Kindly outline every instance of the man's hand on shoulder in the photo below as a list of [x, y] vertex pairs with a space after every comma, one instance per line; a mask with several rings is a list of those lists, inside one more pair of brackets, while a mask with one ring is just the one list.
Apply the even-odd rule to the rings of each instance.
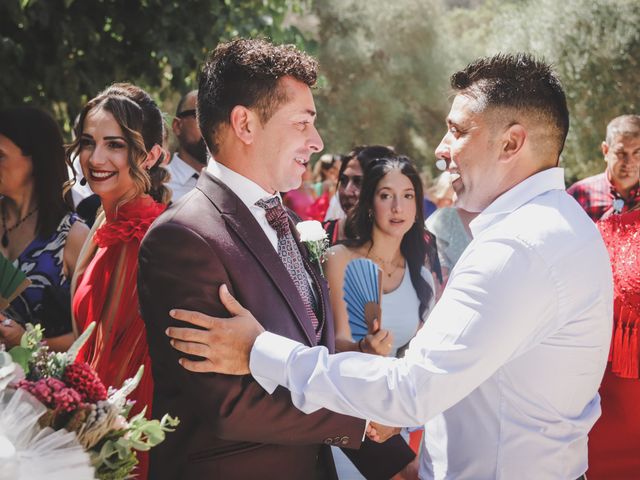
[[229, 318], [212, 317], [202, 313], [177, 309], [171, 311], [170, 315], [175, 319], [190, 323], [201, 328], [197, 329], [189, 328], [170, 327], [165, 332], [171, 339], [171, 345], [178, 351], [203, 358], [203, 360], [193, 360], [181, 358], [180, 363], [185, 369], [195, 372], [210, 372], [237, 375], [249, 374], [249, 359], [251, 350], [256, 339], [264, 330], [251, 313], [241, 305], [229, 292], [224, 283], [219, 290], [220, 298], [222, 303], [233, 317]]

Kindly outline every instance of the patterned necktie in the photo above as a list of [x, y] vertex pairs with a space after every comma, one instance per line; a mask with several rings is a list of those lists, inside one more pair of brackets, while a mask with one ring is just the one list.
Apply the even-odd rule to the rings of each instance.
[[290, 227], [288, 214], [280, 202], [279, 197], [275, 196], [270, 198], [257, 201], [256, 205], [262, 208], [266, 211], [266, 217], [269, 224], [276, 231], [278, 238], [278, 253], [281, 259], [294, 283], [303, 301], [306, 312], [311, 320], [316, 336], [316, 341], [319, 341], [321, 334], [321, 326], [315, 313], [313, 307], [315, 300], [309, 284], [301, 253], [291, 231]]

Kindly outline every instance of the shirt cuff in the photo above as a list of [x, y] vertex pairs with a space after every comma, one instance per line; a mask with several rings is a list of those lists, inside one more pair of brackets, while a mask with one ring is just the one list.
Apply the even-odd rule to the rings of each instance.
[[257, 382], [271, 395], [278, 385], [282, 385], [286, 387], [287, 381], [287, 372], [286, 368], [287, 362], [292, 352], [302, 344], [288, 338], [284, 337], [268, 332], [264, 332], [257, 337], [251, 350], [249, 366], [252, 375]]
[[369, 425], [371, 421], [372, 420], [366, 420], [364, 432], [361, 441], [363, 442], [365, 441], [367, 430]]

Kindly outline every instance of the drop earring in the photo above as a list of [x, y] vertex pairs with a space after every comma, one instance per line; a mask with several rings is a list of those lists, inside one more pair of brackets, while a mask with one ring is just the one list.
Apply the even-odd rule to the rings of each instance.
[[87, 183], [86, 177], [85, 179], [84, 177], [80, 179], [79, 183], [81, 186], [85, 186]]

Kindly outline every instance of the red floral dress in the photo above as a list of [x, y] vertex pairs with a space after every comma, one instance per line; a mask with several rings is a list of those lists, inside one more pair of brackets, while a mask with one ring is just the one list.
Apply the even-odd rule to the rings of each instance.
[[[140, 242], [151, 224], [166, 207], [153, 201], [149, 196], [135, 199], [119, 207], [114, 217], [107, 216], [105, 223], [96, 230], [92, 240], [95, 253], [78, 279], [73, 299], [73, 311], [79, 332], [83, 331], [90, 322], [96, 321], [95, 331], [78, 355], [78, 360], [87, 362], [93, 367], [107, 386], [120, 387], [126, 379], [134, 376], [142, 364], [145, 370], [140, 384], [129, 398], [136, 401], [131, 414], [136, 414], [147, 405], [147, 416], [150, 416], [153, 391], [152, 375], [144, 322], [140, 315], [137, 291], [137, 265]], [[138, 455], [140, 462], [137, 478], [147, 479], [148, 454]]]
[[602, 414], [589, 435], [589, 469], [587, 473], [589, 480], [608, 480], [640, 478], [640, 355], [638, 329], [640, 325], [640, 210], [618, 215], [614, 215], [598, 223], [611, 259], [614, 284], [614, 327], [609, 363], [600, 389]]

